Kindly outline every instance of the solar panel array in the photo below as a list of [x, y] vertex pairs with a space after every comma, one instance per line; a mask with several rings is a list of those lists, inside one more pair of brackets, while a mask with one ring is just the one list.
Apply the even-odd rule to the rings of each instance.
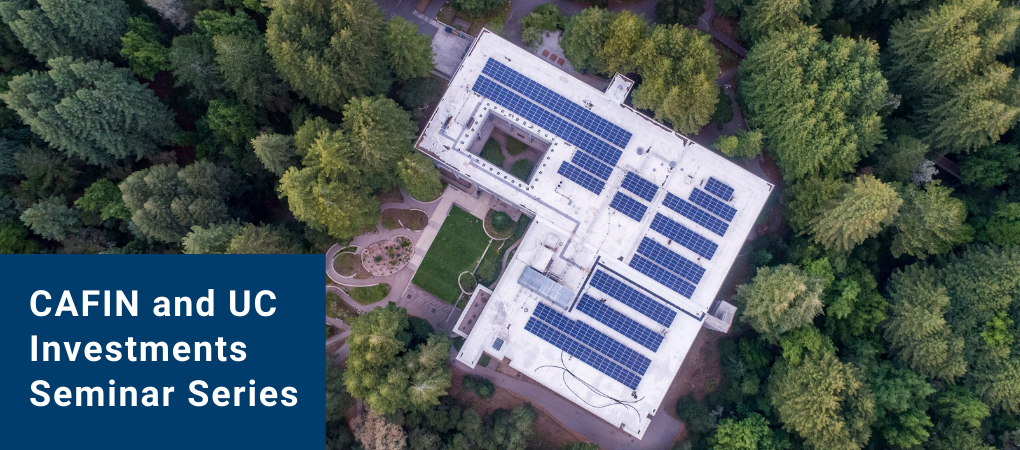
[[559, 117], [535, 103], [483, 76], [479, 76], [473, 85], [472, 90], [506, 108], [512, 112], [534, 123], [560, 137], [608, 164], [614, 168], [623, 152], [588, 132]]
[[630, 266], [670, 289], [688, 298], [691, 298], [695, 289], [695, 286], [679, 277], [640, 255], [633, 255]]
[[610, 204], [610, 207], [619, 211], [636, 221], [641, 222], [642, 219], [647, 210], [647, 206], [635, 200], [629, 196], [621, 192], [617, 192]]
[[625, 148], [631, 137], [631, 133], [558, 94], [503, 64], [490, 58], [483, 69], [483, 73], [551, 110], [557, 112], [565, 118], [601, 137], [607, 141], [621, 148]]
[[587, 294], [584, 294], [578, 304], [577, 309], [582, 312], [615, 330], [637, 343], [655, 352], [661, 344], [663, 337], [632, 319], [599, 301]]
[[564, 160], [557, 172], [586, 189], [593, 192], [597, 195], [601, 193], [606, 184], [592, 175], [582, 170], [576, 166]]
[[565, 333], [571, 337], [612, 359], [639, 375], [644, 375], [650, 363], [650, 359], [633, 350], [609, 336], [580, 321], [576, 321], [568, 318], [543, 303], [539, 303], [535, 310], [533, 315]]
[[608, 180], [608, 179], [612, 172], [613, 168], [592, 157], [588, 154], [582, 151], [577, 151], [572, 158], [572, 162], [576, 165], [586, 170], [602, 180]]
[[734, 193], [734, 189], [711, 176], [705, 186], [705, 190], [725, 201], [729, 201]]
[[590, 366], [618, 381], [631, 389], [635, 389], [639, 383], [641, 378], [617, 363], [588, 348], [556, 329], [540, 321], [533, 316], [525, 325], [525, 329]]
[[664, 246], [645, 236], [638, 248], [637, 252], [643, 255], [664, 268], [690, 281], [696, 285], [699, 283], [706, 270], [692, 261], [670, 250]]
[[695, 252], [698, 255], [711, 260], [715, 252], [719, 248], [717, 244], [675, 221], [657, 212], [649, 228]]
[[698, 207], [668, 192], [662, 203], [669, 208], [720, 236], [724, 236], [728, 228], [728, 224]]
[[732, 220], [736, 212], [736, 209], [709, 195], [700, 189], [695, 188], [692, 192], [689, 198], [693, 203], [722, 218], [729, 222]]
[[676, 312], [632, 287], [599, 269], [592, 277], [590, 282], [591, 286], [666, 327], [670, 327], [676, 316]]
[[628, 172], [625, 177], [621, 186], [623, 188], [637, 195], [647, 201], [652, 201], [658, 189], [656, 185], [632, 172]]

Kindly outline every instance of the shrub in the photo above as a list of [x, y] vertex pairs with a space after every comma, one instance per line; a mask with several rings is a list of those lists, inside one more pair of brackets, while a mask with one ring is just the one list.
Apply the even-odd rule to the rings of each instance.
[[720, 86], [718, 93], [718, 101], [716, 104], [716, 109], [711, 118], [711, 123], [716, 124], [719, 128], [733, 120], [734, 116], [731, 99], [725, 92], [724, 88]]
[[512, 164], [510, 171], [512, 175], [523, 181], [528, 181], [534, 166], [532, 162], [528, 160], [523, 159], [517, 161]]
[[511, 230], [516, 224], [509, 215], [504, 212], [496, 212], [492, 215], [491, 224], [493, 229], [498, 232], [503, 233]]
[[466, 375], [463, 379], [462, 384], [462, 388], [467, 391], [472, 391], [479, 395], [482, 398], [491, 398], [495, 392], [495, 388], [492, 382], [485, 378]]
[[493, 164], [500, 167], [504, 164], [505, 160], [502, 150], [498, 142], [494, 138], [489, 138], [485, 144], [479, 156]]
[[712, 415], [707, 407], [696, 399], [691, 393], [677, 401], [676, 410], [678, 416], [684, 423], [691, 435], [705, 435], [716, 427], [716, 417]]
[[510, 155], [515, 156], [520, 154], [527, 150], [528, 146], [523, 142], [519, 140], [512, 137], [508, 137], [506, 147], [507, 151]]

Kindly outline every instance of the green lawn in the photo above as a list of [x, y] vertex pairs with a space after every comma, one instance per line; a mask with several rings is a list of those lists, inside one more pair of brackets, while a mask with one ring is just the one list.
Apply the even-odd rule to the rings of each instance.
[[526, 144], [512, 137], [508, 136], [507, 141], [507, 151], [510, 155], [515, 156], [524, 152], [528, 148]]
[[534, 166], [532, 162], [526, 159], [522, 159], [513, 163], [510, 170], [511, 174], [523, 181], [528, 181]]
[[453, 206], [422, 262], [414, 278], [413, 283], [445, 301], [452, 304], [457, 301], [461, 293], [458, 281], [459, 274], [465, 271], [471, 272], [487, 247], [489, 239], [484, 230], [482, 220], [477, 218], [457, 207]]
[[386, 283], [383, 283], [372, 286], [362, 287], [351, 287], [348, 292], [352, 299], [363, 305], [368, 305], [380, 301], [388, 295], [390, 290], [390, 285]]

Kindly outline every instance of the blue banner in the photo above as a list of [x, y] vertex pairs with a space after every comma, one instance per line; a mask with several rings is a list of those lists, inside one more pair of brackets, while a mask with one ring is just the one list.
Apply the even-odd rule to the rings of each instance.
[[0, 394], [6, 448], [60, 449], [73, 448], [132, 449], [321, 448], [323, 440], [324, 390], [322, 255], [0, 255], [4, 283], [0, 314], [4, 374]]

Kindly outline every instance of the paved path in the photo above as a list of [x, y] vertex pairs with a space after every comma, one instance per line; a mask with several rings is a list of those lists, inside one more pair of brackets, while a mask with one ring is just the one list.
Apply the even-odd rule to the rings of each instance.
[[732, 39], [710, 26], [715, 16], [715, 4], [714, 0], [708, 0], [709, 7], [699, 18], [697, 28], [707, 32], [728, 48], [736, 53], [741, 57], [746, 57], [747, 51], [740, 45]]
[[654, 416], [642, 439], [638, 439], [597, 417], [581, 407], [538, 384], [502, 374], [494, 370], [499, 365], [495, 360], [486, 367], [478, 366], [474, 369], [470, 369], [465, 365], [454, 359], [450, 362], [466, 373], [483, 376], [498, 386], [508, 389], [527, 398], [533, 403], [541, 407], [556, 418], [561, 424], [597, 444], [603, 450], [645, 449], [658, 450], [670, 448], [680, 431], [680, 422], [673, 418], [663, 411]]

